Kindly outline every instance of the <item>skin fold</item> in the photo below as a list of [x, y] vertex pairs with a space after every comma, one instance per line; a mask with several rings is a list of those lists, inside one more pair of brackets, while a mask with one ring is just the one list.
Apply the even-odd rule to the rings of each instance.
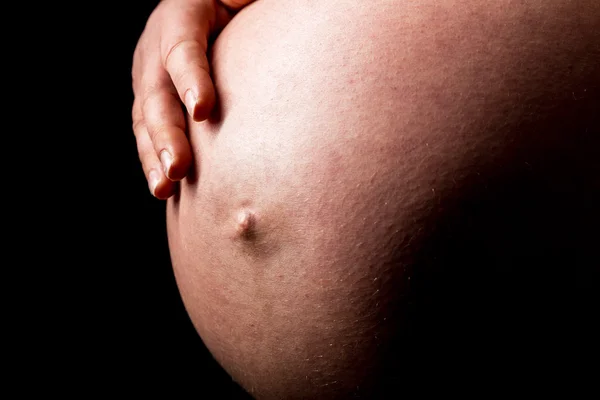
[[[335, 398], [374, 398], [392, 387], [408, 390], [414, 376], [446, 377], [459, 387], [469, 380], [503, 379], [506, 385], [518, 379], [515, 373], [543, 341], [538, 334], [567, 317], [552, 285], [580, 272], [577, 266], [598, 261], [589, 232], [599, 219], [594, 204], [599, 204], [600, 3], [595, 0], [564, 1], [355, 1], [261, 0], [242, 10], [221, 33], [211, 49], [211, 65], [219, 104], [209, 121], [188, 123], [194, 158], [192, 171], [167, 204], [168, 236], [174, 270], [185, 306], [200, 336], [220, 364], [253, 396], [266, 399]], [[489, 368], [509, 361], [509, 375]]]

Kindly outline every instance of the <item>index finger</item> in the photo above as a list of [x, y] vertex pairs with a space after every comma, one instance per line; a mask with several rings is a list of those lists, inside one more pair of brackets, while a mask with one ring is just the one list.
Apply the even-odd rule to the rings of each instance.
[[160, 48], [161, 60], [163, 67], [169, 74], [180, 98], [184, 103], [189, 114], [194, 120], [199, 121], [207, 119], [214, 106], [215, 96], [207, 54], [209, 36], [216, 24], [217, 14], [215, 3], [211, 2], [193, 2], [186, 5], [178, 12], [173, 14], [172, 19], [165, 26], [165, 31], [161, 33]]

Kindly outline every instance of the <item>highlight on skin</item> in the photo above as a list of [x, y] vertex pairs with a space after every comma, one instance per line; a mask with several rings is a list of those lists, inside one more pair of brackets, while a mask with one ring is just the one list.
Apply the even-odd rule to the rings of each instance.
[[236, 237], [239, 238], [247, 239], [251, 237], [254, 231], [256, 223], [256, 219], [255, 215], [252, 211], [245, 209], [238, 211], [236, 218]]
[[[520, 350], [541, 347], [537, 339], [558, 331], [562, 297], [543, 292], [577, 259], [597, 261], [596, 243], [583, 232], [595, 230], [600, 202], [598, 176], [600, 85], [600, 2], [589, 0], [468, 2], [420, 0], [414, 2], [333, 0], [329, 1], [263, 0], [252, 4], [238, 14], [216, 40], [210, 59], [220, 106], [209, 121], [190, 124], [190, 142], [195, 155], [192, 175], [181, 183], [178, 195], [167, 203], [168, 236], [175, 275], [186, 309], [203, 342], [228, 373], [257, 399], [324, 399], [375, 398], [388, 381], [399, 394], [418, 383], [412, 376], [466, 385], [496, 379], [489, 387], [506, 384], [502, 369], [528, 369]], [[542, 351], [533, 355], [541, 361], [552, 352]]]

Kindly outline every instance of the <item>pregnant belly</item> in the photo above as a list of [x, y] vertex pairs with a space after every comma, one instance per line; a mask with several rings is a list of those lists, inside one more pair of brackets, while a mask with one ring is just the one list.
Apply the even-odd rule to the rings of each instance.
[[[257, 396], [277, 398], [309, 398], [311, 393], [331, 398], [365, 390], [377, 375], [392, 341], [405, 327], [412, 278], [418, 261], [428, 265], [435, 255], [424, 256], [434, 227], [471, 189], [498, 176], [497, 166], [510, 158], [507, 175], [526, 160], [531, 163], [559, 147], [561, 132], [548, 116], [562, 101], [562, 89], [544, 83], [566, 77], [562, 68], [548, 69], [543, 65], [572, 64], [585, 49], [585, 32], [564, 42], [565, 20], [549, 24], [543, 33], [527, 33], [525, 21], [544, 17], [541, 10], [492, 8], [477, 4], [458, 11], [447, 2], [261, 1], [250, 5], [234, 18], [217, 40], [210, 56], [220, 104], [210, 121], [190, 124], [190, 139], [195, 155], [194, 173], [180, 185], [180, 193], [168, 203], [168, 232], [174, 270], [184, 302], [198, 333], [216, 358], [237, 381]], [[567, 80], [569, 93], [584, 90], [595, 102], [576, 110], [565, 106], [556, 117], [567, 118], [597, 103], [597, 81], [590, 81], [591, 67], [582, 61], [580, 78]], [[542, 129], [551, 140], [540, 147], [535, 133]], [[553, 50], [538, 44], [552, 42]]]

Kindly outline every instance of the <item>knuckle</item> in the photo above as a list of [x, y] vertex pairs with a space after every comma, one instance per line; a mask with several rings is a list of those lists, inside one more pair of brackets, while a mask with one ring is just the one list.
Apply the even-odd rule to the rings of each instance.
[[139, 104], [139, 98], [136, 96], [133, 103], [131, 113], [132, 120], [135, 124], [137, 122], [135, 121], [143, 120], [143, 117], [141, 108]]
[[149, 136], [155, 147], [164, 141], [164, 139], [168, 137], [169, 133], [169, 126], [163, 123], [159, 123], [161, 124], [156, 124], [151, 127], [148, 127]]
[[145, 126], [144, 120], [141, 118], [135, 118], [133, 119], [132, 128], [133, 132], [136, 136], [142, 132], [144, 130]]
[[197, 49], [201, 47], [200, 43], [196, 40], [192, 39], [178, 39], [168, 46], [164, 54], [163, 61], [163, 65], [166, 69], [170, 70], [174, 67], [173, 63], [176, 62], [176, 58], [180, 55], [185, 56], [186, 53], [194, 53]]
[[145, 113], [152, 109], [156, 108], [156, 105], [160, 103], [161, 99], [161, 92], [162, 92], [161, 88], [156, 85], [147, 85], [143, 91], [141, 102], [141, 107], [144, 113]]
[[173, 97], [176, 101], [178, 99], [177, 94], [172, 82], [166, 83], [160, 80], [156, 80], [151, 82], [147, 81], [143, 89], [143, 93], [142, 108], [146, 109], [148, 105], [159, 104], [170, 101]]
[[179, 98], [176, 91], [158, 87], [153, 89], [149, 89], [146, 93], [142, 101], [141, 108], [146, 124], [154, 126], [162, 124], [165, 120], [169, 123], [185, 123], [185, 121], [179, 121], [177, 111], [181, 111], [179, 108]]

